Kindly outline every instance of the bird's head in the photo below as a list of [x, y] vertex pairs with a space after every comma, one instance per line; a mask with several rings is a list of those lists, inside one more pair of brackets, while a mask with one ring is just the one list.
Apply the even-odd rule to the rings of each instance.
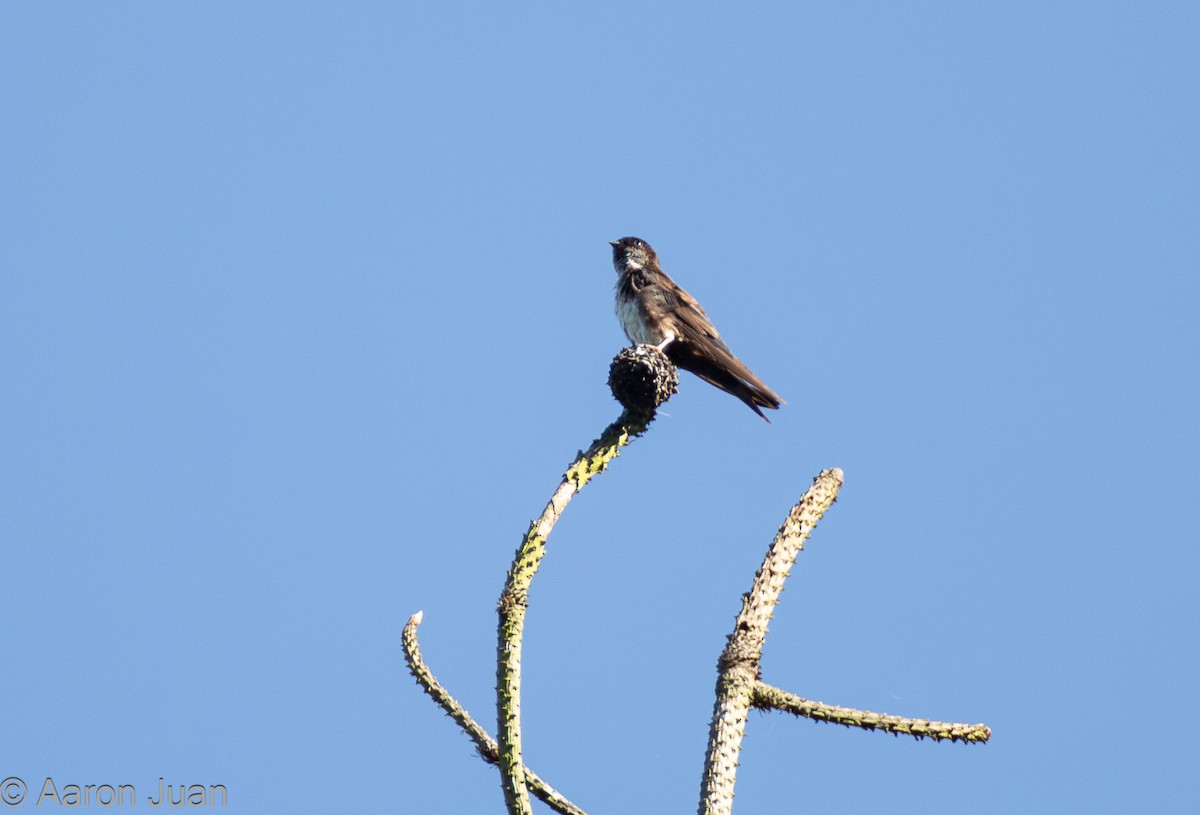
[[645, 241], [635, 237], [624, 237], [616, 241], [609, 241], [613, 249], [613, 261], [616, 271], [620, 274], [642, 270], [648, 266], [655, 265], [657, 261], [656, 253]]

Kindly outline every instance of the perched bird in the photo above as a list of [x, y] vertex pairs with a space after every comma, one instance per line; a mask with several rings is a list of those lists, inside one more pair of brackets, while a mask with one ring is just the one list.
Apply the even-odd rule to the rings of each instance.
[[698, 302], [663, 271], [654, 250], [644, 241], [634, 236], [610, 242], [613, 248], [613, 263], [618, 276], [615, 300], [616, 311], [626, 335], [634, 343], [656, 345], [679, 368], [689, 371], [715, 386], [739, 398], [765, 420], [769, 421], [760, 408], [777, 409], [783, 400], [734, 356]]

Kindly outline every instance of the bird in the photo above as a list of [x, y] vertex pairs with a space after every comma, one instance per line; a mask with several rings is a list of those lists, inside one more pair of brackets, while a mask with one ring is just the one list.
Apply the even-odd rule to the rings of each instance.
[[732, 353], [699, 303], [662, 270], [656, 252], [643, 240], [633, 236], [609, 242], [612, 247], [614, 267], [618, 277], [615, 289], [615, 309], [625, 334], [632, 343], [655, 345], [679, 368], [686, 370], [742, 401], [764, 420], [770, 422], [761, 408], [778, 409], [784, 401]]

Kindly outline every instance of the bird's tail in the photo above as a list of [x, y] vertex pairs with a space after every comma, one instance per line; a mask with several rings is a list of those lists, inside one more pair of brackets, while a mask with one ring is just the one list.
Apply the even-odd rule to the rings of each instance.
[[666, 351], [678, 367], [688, 370], [718, 388], [740, 399], [765, 421], [770, 422], [761, 409], [778, 409], [785, 401], [730, 353], [718, 360], [687, 352], [673, 343]]

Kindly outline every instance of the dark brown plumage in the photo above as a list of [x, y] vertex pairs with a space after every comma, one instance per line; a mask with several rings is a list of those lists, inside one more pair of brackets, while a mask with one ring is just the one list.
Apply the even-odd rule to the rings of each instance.
[[734, 356], [698, 302], [663, 271], [654, 250], [643, 240], [632, 236], [613, 241], [613, 261], [618, 277], [616, 288], [616, 311], [626, 334], [632, 342], [655, 345], [662, 349], [677, 367], [689, 371], [715, 386], [739, 398], [765, 420], [769, 421], [760, 408], [777, 409], [784, 401]]

